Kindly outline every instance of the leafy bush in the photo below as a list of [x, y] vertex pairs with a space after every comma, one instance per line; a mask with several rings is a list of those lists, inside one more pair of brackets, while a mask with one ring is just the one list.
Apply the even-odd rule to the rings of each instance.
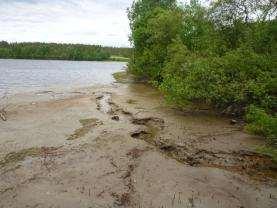
[[[274, 77], [270, 70], [274, 70], [275, 65], [271, 65], [266, 56], [259, 55], [248, 49], [239, 49], [228, 53], [224, 56], [220, 57], [210, 57], [206, 58], [196, 57], [192, 55], [181, 57], [185, 50], [183, 48], [182, 52], [175, 52], [175, 57], [172, 57], [166, 66], [166, 70], [161, 88], [165, 91], [168, 97], [178, 103], [195, 102], [203, 102], [207, 104], [211, 104], [217, 107], [224, 108], [231, 106], [236, 106], [243, 109], [250, 104], [255, 104], [267, 108], [271, 108], [274, 104], [274, 96], [271, 92], [273, 86], [269, 84], [274, 82]], [[182, 59], [186, 61], [180, 61]]]
[[[195, 102], [210, 105], [238, 116], [243, 116], [248, 108], [247, 119], [250, 123], [248, 127], [252, 132], [260, 134], [275, 142], [276, 134], [276, 117], [265, 112], [276, 113], [277, 75], [277, 23], [275, 10], [273, 5], [267, 1], [250, 0], [242, 1], [237, 0], [231, 1], [223, 0], [212, 3], [210, 7], [203, 7], [197, 0], [193, 0], [185, 6], [178, 6], [175, 0], [159, 0], [155, 1], [143, 0], [134, 1], [129, 13], [132, 33], [131, 38], [134, 48], [134, 55], [129, 65], [130, 71], [139, 76], [146, 77], [163, 91], [169, 101], [179, 106], [183, 106]], [[243, 13], [240, 8], [246, 8]], [[256, 108], [248, 106], [258, 106]]]

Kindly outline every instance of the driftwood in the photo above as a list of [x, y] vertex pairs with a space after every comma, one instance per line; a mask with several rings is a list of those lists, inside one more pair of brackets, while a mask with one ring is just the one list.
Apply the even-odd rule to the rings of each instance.
[[[7, 114], [6, 110], [8, 106], [9, 105], [4, 105], [2, 108], [0, 105], [0, 116], [1, 120], [6, 121], [7, 121]], [[0, 98], [0, 101], [2, 101], [7, 98], [7, 94], [4, 95], [4, 96]]]
[[0, 117], [3, 121], [7, 121], [6, 112], [5, 110], [1, 109], [0, 112]]

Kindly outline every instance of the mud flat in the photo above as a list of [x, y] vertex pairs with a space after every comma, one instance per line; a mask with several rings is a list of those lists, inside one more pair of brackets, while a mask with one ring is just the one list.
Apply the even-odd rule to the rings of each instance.
[[9, 98], [10, 106], [6, 109], [7, 121], [0, 121], [0, 207], [62, 207], [66, 208], [87, 207], [97, 207], [172, 208], [196, 207], [203, 208], [234, 208], [277, 207], [277, 176], [276, 166], [270, 158], [255, 152], [256, 147], [263, 144], [263, 139], [245, 133], [239, 124], [234, 125], [230, 124], [230, 119], [219, 117], [210, 112], [181, 112], [166, 106], [161, 95], [154, 89], [144, 84], [124, 82], [102, 87], [94, 87], [79, 89], [75, 91], [58, 93], [53, 91], [18, 95]]

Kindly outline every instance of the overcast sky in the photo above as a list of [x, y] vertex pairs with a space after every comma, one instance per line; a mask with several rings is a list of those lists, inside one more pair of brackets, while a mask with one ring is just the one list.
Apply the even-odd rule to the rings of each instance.
[[11, 42], [55, 42], [72, 43], [95, 44], [110, 46], [129, 46], [128, 36], [129, 34], [129, 25], [126, 10], [131, 4], [133, 0], [0, 0], [0, 40], [5, 40]]

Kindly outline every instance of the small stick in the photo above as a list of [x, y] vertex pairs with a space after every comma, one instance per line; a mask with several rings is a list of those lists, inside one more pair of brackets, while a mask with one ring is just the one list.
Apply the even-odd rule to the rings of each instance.
[[5, 115], [6, 114], [4, 110], [0, 110], [0, 117], [3, 121], [7, 121], [7, 119]]
[[[7, 119], [6, 114], [7, 114], [5, 110], [8, 106], [7, 104], [6, 106], [5, 106], [1, 108], [0, 109], [0, 117], [3, 121], [7, 121]], [[0, 99], [0, 101], [6, 99], [7, 99], [7, 93], [5, 93]]]

